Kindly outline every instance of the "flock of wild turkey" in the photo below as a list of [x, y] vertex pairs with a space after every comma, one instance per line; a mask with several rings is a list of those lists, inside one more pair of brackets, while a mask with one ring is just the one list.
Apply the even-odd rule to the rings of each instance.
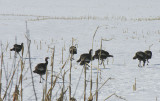
[[[99, 60], [100, 58], [101, 62], [101, 65], [103, 61], [109, 57], [113, 57], [113, 55], [110, 55], [107, 51], [100, 49], [99, 48], [96, 52], [95, 50], [95, 54], [92, 58], [92, 49], [90, 49], [89, 53], [85, 53], [80, 55], [80, 58], [76, 61], [81, 63], [79, 64], [82, 65], [86, 65], [84, 64], [88, 65], [88, 62], [89, 64], [91, 60], [97, 59]], [[152, 52], [148, 50], [144, 52], [140, 51], [136, 52], [135, 57], [134, 55], [133, 59], [138, 59], [139, 61], [139, 62], [138, 66], [141, 67], [142, 67], [141, 65], [141, 61], [143, 61], [143, 66], [145, 66], [145, 62], [147, 61], [147, 66], [149, 62], [148, 60], [151, 59], [152, 55]], [[36, 66], [34, 71], [32, 72], [39, 74], [40, 76], [40, 84], [41, 82], [41, 77], [43, 80], [42, 75], [44, 75], [46, 72], [46, 68], [48, 64], [48, 59], [50, 58], [46, 57], [45, 59], [45, 63], [40, 63], [36, 65], [38, 66]], [[11, 49], [10, 50], [10, 51], [14, 51], [18, 53], [22, 50], [23, 46], [23, 42], [21, 45], [15, 44], [13, 48]], [[70, 55], [71, 53], [73, 57], [74, 54], [77, 54], [77, 48], [75, 46], [71, 46], [69, 49]], [[75, 58], [70, 59], [72, 60]]]

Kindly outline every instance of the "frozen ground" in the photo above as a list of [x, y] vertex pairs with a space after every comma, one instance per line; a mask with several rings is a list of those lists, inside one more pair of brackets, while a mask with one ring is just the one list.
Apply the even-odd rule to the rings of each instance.
[[[4, 64], [3, 69], [8, 67], [9, 72], [13, 66], [13, 60], [14, 52], [12, 52], [12, 58], [10, 59], [10, 55], [9, 48], [11, 48], [15, 42], [15, 36], [17, 36], [17, 44], [23, 42], [25, 46], [25, 57], [27, 53], [27, 44], [25, 36], [26, 29], [25, 25], [25, 21], [28, 20], [28, 29], [30, 30], [31, 42], [32, 40], [31, 46], [32, 68], [34, 69], [37, 63], [44, 62], [44, 58], [47, 56], [51, 57], [52, 51], [47, 48], [55, 46], [55, 59], [54, 70], [56, 74], [59, 72], [62, 65], [61, 61], [62, 47], [64, 48], [64, 61], [66, 60], [69, 54], [68, 50], [71, 45], [72, 36], [75, 40], [74, 44], [78, 44], [78, 54], [74, 56], [75, 60], [73, 61], [72, 78], [72, 94], [73, 96], [82, 68], [76, 61], [82, 53], [87, 53], [92, 46], [92, 37], [97, 27], [100, 26], [95, 37], [93, 51], [97, 50], [100, 46], [100, 42], [101, 38], [108, 39], [114, 38], [110, 41], [103, 41], [103, 49], [107, 50], [110, 54], [114, 55], [114, 62], [111, 57], [109, 60], [109, 64], [105, 61], [106, 68], [100, 67], [102, 71], [102, 79], [99, 79], [99, 86], [102, 85], [105, 80], [110, 77], [115, 78], [107, 82], [99, 92], [99, 101], [102, 101], [110, 95], [114, 93], [124, 98], [128, 101], [156, 101], [156, 96], [159, 101], [160, 97], [160, 80], [159, 76], [160, 64], [160, 27], [159, 20], [137, 21], [130, 19], [143, 18], [157, 18], [159, 9], [159, 0], [86, 0], [68, 0], [70, 1], [62, 0], [57, 1], [31, 0], [16, 0], [12, 1], [6, 0], [0, 0], [0, 40], [3, 45], [1, 51], [4, 51]], [[23, 101], [34, 101], [33, 91], [31, 81], [30, 71], [27, 71], [28, 66], [28, 59], [25, 59], [26, 62], [25, 69], [27, 73], [24, 78], [23, 85]], [[152, 44], [151, 51], [153, 52], [153, 56], [148, 66], [147, 65], [143, 68], [138, 68], [138, 60], [134, 60], [132, 59], [135, 54], [135, 52], [148, 50]], [[36, 92], [38, 97], [38, 101], [40, 101], [42, 97], [43, 87], [45, 83], [40, 84], [38, 75], [34, 73], [34, 77]], [[30, 21], [32, 19], [40, 19], [46, 17], [82, 17], [80, 16], [86, 17], [90, 16], [99, 18], [95, 19], [85, 19], [81, 20], [71, 19], [46, 19]], [[83, 83], [84, 73], [82, 75], [78, 89], [75, 95], [77, 101], [83, 101]], [[59, 87], [63, 84], [60, 78], [53, 91], [53, 101], [55, 101], [59, 95], [60, 91]], [[93, 68], [93, 94], [95, 91], [95, 86], [97, 70]], [[3, 96], [6, 85], [5, 73], [3, 71], [2, 82], [3, 86], [2, 95]], [[121, 101], [123, 100], [113, 96], [107, 101]], [[137, 83], [137, 90], [133, 92], [133, 85], [136, 77]], [[17, 79], [17, 73], [14, 78], [12, 93], [13, 92]], [[67, 72], [65, 86], [68, 87], [68, 74]], [[89, 83], [88, 81], [87, 90], [87, 98], [89, 95]], [[96, 60], [92, 62], [95, 68], [97, 66], [97, 62]], [[87, 72], [87, 78], [90, 78], [90, 69]], [[7, 52], [5, 49], [8, 41], [9, 45]], [[69, 61], [65, 67], [66, 71], [69, 67]], [[51, 69], [49, 60], [48, 70]], [[42, 46], [40, 50], [40, 40], [42, 42]], [[107, 17], [109, 19], [100, 19]], [[19, 57], [18, 56], [17, 61], [18, 64]], [[50, 77], [48, 83], [50, 85]], [[50, 70], [49, 72], [49, 78], [50, 76]], [[127, 19], [122, 19], [123, 17]]]

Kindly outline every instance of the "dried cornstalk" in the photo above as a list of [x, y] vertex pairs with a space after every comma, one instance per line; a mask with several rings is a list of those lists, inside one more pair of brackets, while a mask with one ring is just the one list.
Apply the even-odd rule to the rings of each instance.
[[45, 101], [50, 99], [50, 95], [52, 91], [56, 84], [58, 78], [60, 74], [60, 73], [56, 76], [55, 80], [54, 80], [52, 85], [48, 91], [48, 92], [45, 97]]
[[[13, 65], [13, 69], [17, 68], [16, 67], [16, 62], [17, 52], [15, 50], [14, 54]], [[9, 99], [11, 98], [10, 95], [12, 89], [13, 81], [14, 80], [11, 80], [10, 89], [8, 93]], [[15, 44], [17, 44], [17, 36], [15, 36]], [[17, 65], [20, 63], [18, 61], [18, 64]], [[17, 67], [18, 67], [19, 66], [17, 66]], [[12, 70], [11, 69], [11, 71], [12, 71]], [[14, 78], [14, 75], [13, 76]], [[17, 74], [17, 76], [18, 76], [18, 75]], [[10, 77], [10, 76], [9, 75], [9, 77]]]
[[48, 76], [48, 70], [46, 66], [46, 79], [45, 86], [45, 90], [44, 91], [46, 97], [47, 94], [47, 82], [48, 78], [47, 80]]
[[64, 73], [62, 77], [63, 77], [63, 87], [62, 87], [60, 96], [57, 101], [63, 101], [64, 97], [64, 95], [68, 89], [68, 88], [64, 91], [65, 88], [64, 87], [65, 73], [66, 75], [67, 71], [65, 72], [64, 70]]
[[20, 74], [18, 87], [18, 89], [21, 84], [21, 89], [20, 93], [21, 97], [21, 101], [23, 101], [23, 89], [22, 85], [23, 81], [22, 83], [23, 79], [23, 75], [22, 72], [23, 74], [24, 64], [22, 60], [21, 61], [21, 74]]
[[[73, 50], [72, 53], [70, 55], [70, 63], [69, 76], [69, 101], [71, 101], [71, 76], [72, 64]], [[72, 47], [73, 45], [73, 37], [72, 39]]]
[[45, 93], [45, 87], [43, 87], [43, 92], [42, 101], [45, 101], [45, 95], [44, 97]]
[[86, 68], [87, 68], [85, 63], [84, 68], [84, 101], [86, 100]]
[[[88, 99], [90, 99], [92, 96], [92, 62], [93, 58], [91, 54], [91, 72], [90, 85], [90, 95]], [[93, 36], [92, 43], [92, 49], [93, 51], [94, 39], [96, 34], [99, 28], [99, 26], [98, 26], [95, 31]]]
[[19, 101], [19, 98], [18, 100], [19, 92], [17, 84], [15, 87], [15, 91], [13, 95], [13, 101]]
[[[51, 88], [53, 85], [53, 72], [54, 60], [55, 49], [55, 45], [54, 47], [51, 60]], [[52, 97], [52, 91], [50, 94], [50, 101], [51, 101]]]
[[24, 49], [24, 45], [22, 48], [22, 52], [21, 65], [21, 74], [19, 79], [21, 84], [21, 92], [20, 93], [21, 97], [21, 101], [23, 101], [23, 87], [22, 89], [23, 85], [22, 82], [23, 84], [22, 80], [23, 82], [22, 77], [23, 79], [23, 73], [22, 75], [24, 67], [23, 60]]
[[9, 88], [12, 81], [15, 73], [18, 67], [18, 65], [14, 70], [12, 76], [8, 85], [5, 91], [3, 98], [3, 101], [5, 99], [8, 89]]
[[136, 77], [135, 79], [135, 84], [133, 86], [133, 91], [136, 91]]
[[63, 69], [64, 68], [66, 64], [69, 60], [70, 57], [68, 57], [68, 58], [65, 62], [61, 68]]
[[26, 34], [28, 35], [26, 35], [28, 47], [28, 51], [29, 61], [29, 65], [32, 79], [32, 84], [35, 97], [36, 101], [37, 101], [37, 97], [34, 84], [33, 75], [31, 64], [31, 60], [30, 49], [30, 45], [31, 43], [29, 31], [27, 28], [27, 21], [26, 23]]
[[40, 51], [42, 49], [41, 40], [40, 41]]
[[[96, 101], [98, 101], [98, 72], [99, 72], [97, 68], [97, 73], [96, 86]], [[98, 69], [99, 67], [99, 62], [101, 54], [101, 50], [100, 53], [98, 61]], [[100, 51], [102, 48], [102, 38], [101, 40]]]
[[1, 97], [1, 90], [2, 88], [1, 89], [2, 85], [2, 81], [1, 83], [2, 76], [2, 72], [3, 60], [3, 51], [1, 54], [1, 63], [0, 76], [0, 99]]
[[[45, 97], [45, 101], [49, 101], [50, 97], [50, 95], [52, 91], [56, 84], [57, 80], [58, 79], [60, 74], [61, 74], [62, 70], [68, 61], [70, 59], [68, 58], [65, 62], [61, 68], [63, 68], [61, 70], [55, 78], [55, 79], [52, 84], [52, 85], [48, 91], [48, 92]], [[68, 70], [67, 69], [67, 71], [68, 71]]]
[[[70, 65], [69, 78], [69, 101], [71, 101], [71, 74], [72, 64], [73, 52], [73, 50], [70, 56]], [[73, 37], [72, 39], [72, 47], [73, 45]]]
[[[109, 78], [96, 90], [98, 91], [110, 80], [114, 78], [109, 77], [111, 78]], [[96, 93], [92, 96], [96, 95], [97, 91]]]
[[[97, 69], [97, 73], [96, 86], [96, 101], [98, 101], [98, 71]], [[98, 61], [98, 69], [99, 67], [99, 59]]]
[[114, 93], [112, 94], [105, 99], [104, 101], [106, 101], [114, 95], [115, 96], [120, 99], [127, 101], [126, 99], [122, 97], [117, 95], [117, 94]]
[[6, 51], [7, 51], [9, 45], [7, 40]]
[[62, 93], [61, 91], [60, 97], [56, 100], [59, 101], [63, 101], [63, 97], [66, 92], [67, 92], [68, 88], [64, 91]]

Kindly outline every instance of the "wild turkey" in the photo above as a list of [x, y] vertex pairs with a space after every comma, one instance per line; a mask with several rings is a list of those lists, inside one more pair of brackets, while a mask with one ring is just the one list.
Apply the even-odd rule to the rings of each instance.
[[73, 97], [72, 98], [71, 96], [70, 101], [78, 101]]
[[74, 56], [73, 58], [74, 54], [77, 54], [77, 48], [75, 46], [71, 46], [69, 49], [70, 54], [72, 54], [72, 60], [74, 60]]
[[101, 61], [101, 65], [102, 63], [105, 59], [109, 57], [113, 57], [113, 55], [111, 55], [106, 51], [101, 49], [97, 49], [99, 50], [95, 51], [95, 55], [93, 56], [93, 60], [96, 59], [100, 59]]
[[32, 72], [39, 74], [40, 76], [40, 84], [41, 82], [41, 77], [43, 80], [42, 75], [44, 75], [46, 73], [46, 69], [48, 64], [48, 61], [49, 57], [46, 57], [45, 59], [45, 63], [40, 63], [36, 65], [38, 66], [36, 66], [34, 71]]
[[138, 66], [141, 67], [141, 61], [143, 61], [143, 66], [145, 66], [146, 58], [146, 54], [144, 52], [140, 51], [138, 51], [137, 53], [136, 51], [135, 57], [134, 55], [133, 59], [138, 59], [139, 61], [139, 62]]
[[152, 52], [148, 50], [147, 49], [144, 53], [146, 54], [147, 66], [149, 62], [148, 60], [152, 58]]
[[[82, 54], [79, 59], [79, 60], [76, 61], [81, 63], [79, 64], [81, 65], [86, 65], [84, 64], [89, 63], [91, 60], [92, 53], [92, 49], [90, 49], [89, 54], [87, 53]], [[87, 64], [87, 65], [88, 65], [89, 64]]]
[[14, 44], [14, 46], [11, 50], [10, 48], [10, 51], [14, 51], [18, 53], [22, 50], [23, 46], [23, 43], [20, 44], [22, 45]]

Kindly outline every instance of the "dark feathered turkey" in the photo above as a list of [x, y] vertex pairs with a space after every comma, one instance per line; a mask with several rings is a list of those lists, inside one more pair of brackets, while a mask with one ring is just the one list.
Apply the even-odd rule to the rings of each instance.
[[146, 54], [147, 66], [149, 62], [148, 60], [152, 58], [152, 52], [148, 50], [147, 49], [144, 53]]
[[76, 61], [81, 63], [79, 64], [81, 65], [85, 65], [86, 63], [90, 63], [92, 54], [92, 49], [90, 49], [89, 53], [85, 53], [81, 55], [79, 59]]
[[23, 46], [23, 43], [20, 44], [22, 45], [14, 44], [14, 46], [11, 50], [10, 48], [10, 51], [14, 51], [18, 53], [22, 50]]
[[75, 46], [72, 46], [69, 48], [70, 54], [77, 54], [77, 48]]
[[50, 58], [46, 57], [45, 59], [45, 63], [40, 63], [36, 65], [38, 66], [36, 66], [34, 71], [32, 72], [39, 74], [40, 76], [40, 84], [41, 82], [42, 74], [43, 76], [46, 72], [46, 70], [48, 63], [48, 59]]
[[139, 61], [139, 62], [138, 66], [141, 67], [141, 61], [143, 61], [143, 66], [145, 66], [146, 58], [146, 54], [144, 52], [140, 51], [138, 51], [137, 53], [136, 51], [135, 57], [134, 55], [133, 59], [138, 59]]
[[93, 60], [96, 59], [100, 59], [101, 61], [101, 65], [103, 61], [109, 57], [113, 57], [113, 55], [110, 55], [107, 51], [99, 49], [96, 51], [95, 50], [95, 55], [93, 56]]
[[[77, 48], [75, 46], [71, 46], [69, 49], [70, 54], [73, 54], [71, 55], [74, 56], [74, 54], [77, 54]], [[72, 61], [73, 60], [75, 59], [72, 57]]]

